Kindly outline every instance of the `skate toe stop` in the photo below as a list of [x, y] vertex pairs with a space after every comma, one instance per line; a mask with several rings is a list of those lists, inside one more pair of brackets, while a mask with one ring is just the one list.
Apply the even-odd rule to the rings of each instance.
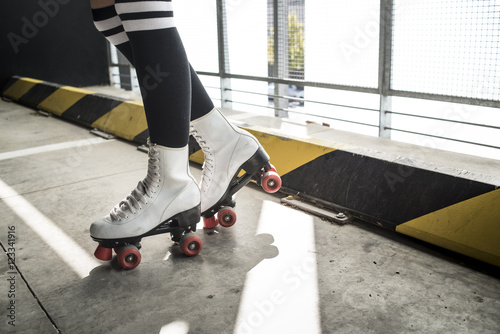
[[98, 246], [95, 251], [94, 254], [94, 256], [98, 259], [103, 261], [107, 261], [111, 260], [112, 256], [112, 250], [111, 248], [107, 248], [100, 246]]

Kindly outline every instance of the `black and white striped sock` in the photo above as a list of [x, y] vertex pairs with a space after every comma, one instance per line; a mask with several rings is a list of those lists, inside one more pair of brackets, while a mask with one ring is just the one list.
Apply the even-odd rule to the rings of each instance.
[[[122, 20], [118, 14], [114, 5], [108, 7], [97, 9], [92, 9], [92, 13], [94, 21], [96, 27], [106, 38], [112, 44], [125, 56], [134, 67], [136, 67], [131, 43], [123, 25]], [[141, 22], [150, 28], [154, 26], [175, 26], [173, 19], [173, 11], [171, 5], [165, 6], [171, 9], [165, 13], [157, 12], [153, 14], [148, 12], [143, 5], [137, 3], [142, 1], [133, 0], [135, 1], [124, 1], [122, 5], [122, 10], [130, 12], [122, 15], [128, 22], [125, 24], [131, 29], [138, 28], [138, 23], [130, 22], [136, 19], [142, 20]], [[191, 121], [205, 115], [213, 109], [214, 105], [193, 68], [190, 66], [192, 95], [191, 104]], [[156, 20], [148, 22], [146, 19], [156, 16]], [[162, 23], [161, 17], [168, 18]], [[161, 5], [153, 6], [158, 9]], [[148, 2], [157, 2], [153, 0]]]
[[[148, 1], [126, 0], [117, 0], [116, 7], [126, 31], [128, 33], [136, 31], [157, 30], [175, 28], [174, 13], [171, 0], [152, 0]], [[192, 110], [191, 118], [193, 120], [203, 116], [210, 112], [214, 107], [214, 105], [193, 68], [189, 64], [191, 79]]]
[[124, 27], [127, 32], [140, 31], [154, 30], [171, 28], [175, 28], [175, 24], [173, 14], [172, 0], [118, 0], [115, 6]]
[[131, 64], [134, 64], [133, 55], [129, 39], [125, 31], [120, 18], [119, 17], [113, 4], [112, 6], [96, 9], [92, 9], [92, 15], [94, 23], [98, 31], [102, 33], [108, 41], [112, 44], [128, 59]]

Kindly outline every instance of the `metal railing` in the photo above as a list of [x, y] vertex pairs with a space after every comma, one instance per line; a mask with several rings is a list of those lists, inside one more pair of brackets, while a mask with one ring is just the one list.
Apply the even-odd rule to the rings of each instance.
[[[403, 134], [486, 148], [500, 159], [500, 117], [487, 117], [482, 121], [470, 112], [463, 118], [463, 112], [433, 114], [411, 112], [400, 107], [401, 101], [425, 100], [468, 106], [479, 106], [494, 116], [500, 106], [500, 5], [495, 1], [483, 1], [421, 0], [417, 1], [389, 0], [372, 1], [356, 0], [353, 6], [345, 6], [347, 12], [338, 14], [332, 2], [320, 0], [306, 4], [304, 0], [267, 0], [267, 73], [252, 73], [232, 68], [231, 61], [236, 56], [234, 43], [229, 32], [237, 26], [241, 13], [252, 8], [257, 13], [264, 8], [261, 2], [248, 2], [240, 0], [215, 0], [214, 17], [216, 21], [216, 46], [210, 51], [218, 53], [218, 71], [197, 71], [201, 78], [218, 78], [220, 85], [207, 86], [207, 90], [219, 92], [219, 96], [211, 95], [222, 107], [231, 108], [235, 105], [270, 111], [277, 117], [311, 116], [321, 120], [346, 123], [361, 126], [359, 132], [390, 138]], [[337, 38], [335, 46], [328, 49], [332, 53], [338, 52], [339, 46], [351, 59], [361, 53], [371, 59], [366, 69], [371, 79], [356, 78], [363, 73], [351, 72], [339, 79], [331, 75], [322, 77], [321, 66], [333, 73], [339, 69], [329, 58], [330, 53], [313, 52], [302, 44], [326, 43], [333, 34]], [[318, 88], [360, 94], [373, 97], [368, 105], [323, 99], [314, 94], [308, 97], [310, 91]], [[473, 134], [476, 128], [488, 131], [487, 141], [459, 133], [446, 134], [448, 128], [462, 127]], [[337, 32], [338, 26], [330, 26], [337, 20], [327, 15], [346, 15], [349, 22], [361, 17], [349, 30]], [[235, 81], [247, 81], [275, 88], [271, 91], [253, 91], [234, 87]], [[289, 86], [304, 88], [304, 97], [289, 96]], [[259, 103], [235, 97], [244, 95], [268, 98]], [[348, 111], [366, 113], [368, 121], [353, 116]], [[431, 133], [430, 128], [438, 123], [445, 133]], [[426, 122], [419, 131], [408, 125], [422, 121]], [[340, 40], [339, 36], [353, 35], [351, 44]], [[311, 35], [310, 31], [325, 31], [320, 35]], [[295, 39], [291, 34], [291, 30], [302, 37]], [[330, 107], [332, 112], [316, 112]], [[112, 66], [121, 66], [115, 62]]]

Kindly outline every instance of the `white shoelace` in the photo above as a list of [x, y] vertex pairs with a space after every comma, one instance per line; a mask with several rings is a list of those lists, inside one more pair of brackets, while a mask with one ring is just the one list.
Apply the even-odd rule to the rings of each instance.
[[128, 218], [130, 213], [134, 214], [141, 210], [142, 210], [142, 205], [148, 205], [148, 199], [151, 199], [156, 192], [160, 185], [161, 177], [158, 171], [160, 168], [159, 164], [160, 160], [156, 157], [160, 154], [148, 140], [149, 149], [148, 156], [148, 171], [144, 180], [138, 182], [137, 187], [124, 199], [111, 210], [110, 215], [112, 220], [119, 221], [124, 218]]
[[215, 165], [213, 164], [215, 163], [213, 151], [211, 147], [207, 143], [204, 139], [202, 135], [198, 133], [198, 131], [192, 126], [190, 126], [190, 134], [194, 137], [201, 148], [204, 155], [204, 163], [202, 167], [201, 187], [203, 192], [206, 192], [211, 181], [213, 177]]

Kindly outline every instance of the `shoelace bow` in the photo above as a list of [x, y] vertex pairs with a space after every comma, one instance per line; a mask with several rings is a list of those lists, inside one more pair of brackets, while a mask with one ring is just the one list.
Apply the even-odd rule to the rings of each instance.
[[128, 212], [135, 214], [137, 211], [142, 210], [142, 205], [147, 205], [150, 198], [156, 193], [157, 189], [160, 185], [160, 173], [157, 171], [160, 169], [159, 164], [160, 160], [156, 157], [160, 154], [155, 148], [154, 145], [150, 145], [148, 155], [149, 156], [148, 163], [148, 171], [144, 180], [138, 182], [137, 186], [130, 194], [111, 210], [110, 215], [112, 219], [120, 221], [123, 218], [128, 218]]
[[202, 191], [207, 191], [208, 185], [210, 184], [214, 171], [214, 156], [211, 148], [204, 139], [202, 135], [192, 126], [190, 128], [190, 132], [196, 140], [199, 145], [204, 153], [204, 163], [202, 167], [202, 178], [201, 176]]

